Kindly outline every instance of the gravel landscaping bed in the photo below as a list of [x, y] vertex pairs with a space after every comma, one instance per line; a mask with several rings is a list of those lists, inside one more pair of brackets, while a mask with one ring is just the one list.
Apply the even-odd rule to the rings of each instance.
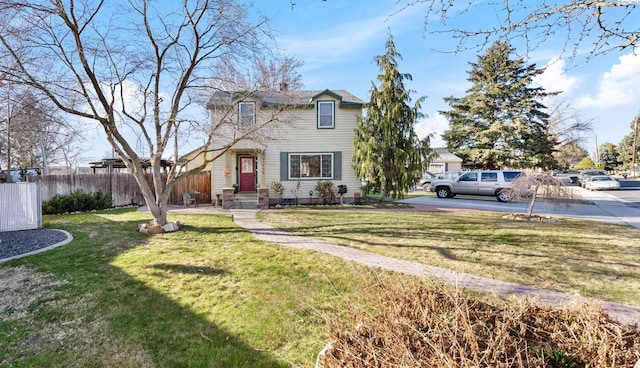
[[62, 231], [54, 229], [38, 229], [34, 230], [26, 230], [18, 231], [0, 232], [0, 259], [12, 257], [31, 252], [54, 245], [67, 239], [67, 234]]

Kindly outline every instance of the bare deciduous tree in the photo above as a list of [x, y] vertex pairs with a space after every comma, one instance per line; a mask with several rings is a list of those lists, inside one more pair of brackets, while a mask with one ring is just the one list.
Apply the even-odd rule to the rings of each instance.
[[[170, 192], [178, 180], [200, 170], [208, 163], [220, 156], [239, 140], [254, 137], [262, 127], [278, 120], [277, 115], [245, 130], [236, 129], [227, 141], [211, 147], [213, 137], [229, 121], [203, 122], [197, 116], [204, 108], [199, 98], [204, 90], [218, 84], [212, 71], [223, 59], [239, 61], [252, 60], [267, 48], [267, 43], [271, 38], [267, 19], [249, 16], [248, 7], [236, 0], [190, 0], [159, 2], [148, 0], [36, 0], [30, 1], [0, 0], [0, 17], [3, 21], [0, 31], [0, 55], [12, 60], [12, 68], [0, 66], [0, 74], [5, 72], [12, 82], [34, 88], [47, 97], [62, 111], [100, 125], [112, 147], [135, 177], [156, 224], [166, 224], [167, 204]], [[205, 133], [202, 140], [205, 147], [210, 147], [202, 164], [187, 171], [179, 171], [175, 164], [164, 178], [161, 163], [164, 154], [179, 158], [182, 138], [195, 131]], [[149, 159], [154, 184], [147, 182], [142, 161]], [[144, 150], [136, 150], [135, 141], [143, 142]]]
[[[639, 7], [637, 1], [627, 0], [610, 1], [590, 0], [545, 0], [537, 2], [521, 1], [492, 1], [472, 0], [464, 1], [442, 0], [404, 0], [403, 12], [419, 4], [426, 4], [425, 29], [431, 31], [446, 32], [459, 41], [456, 50], [482, 48], [490, 44], [496, 39], [507, 40], [514, 45], [517, 38], [526, 44], [527, 50], [531, 51], [553, 38], [565, 37], [563, 52], [575, 57], [583, 48], [588, 47], [589, 53], [586, 59], [615, 50], [632, 50], [640, 44], [640, 30], [637, 23]], [[475, 28], [450, 28], [446, 25], [452, 16], [464, 14], [477, 17], [476, 13], [485, 11], [496, 15], [485, 17], [487, 26]], [[465, 22], [469, 25], [479, 24], [474, 18], [474, 22]], [[439, 30], [437, 23], [443, 24], [444, 28]]]
[[574, 108], [567, 102], [562, 101], [551, 106], [549, 113], [549, 130], [556, 138], [559, 146], [572, 145], [583, 145], [588, 136], [592, 133], [592, 123], [593, 119], [586, 119]]
[[524, 197], [531, 198], [527, 213], [528, 218], [532, 217], [534, 207], [537, 201], [538, 197], [544, 197], [546, 204], [556, 206], [569, 203], [566, 201], [575, 197], [575, 193], [572, 188], [565, 185], [559, 178], [543, 173], [536, 173], [532, 174], [519, 176], [511, 182], [511, 186], [507, 189], [511, 201], [518, 201]]
[[0, 94], [5, 97], [6, 106], [0, 109], [0, 155], [4, 167], [14, 169], [40, 167], [46, 171], [45, 162], [56, 163], [61, 157], [61, 150], [81, 138], [72, 125], [62, 119], [58, 109], [51, 104], [49, 100], [32, 92], [38, 92], [21, 85], [14, 85], [0, 81]]
[[303, 65], [303, 62], [291, 57], [276, 57], [269, 59], [262, 57], [258, 57], [254, 59], [252, 63], [242, 70], [236, 65], [236, 61], [223, 58], [216, 64], [216, 68], [212, 72], [215, 77], [215, 88], [223, 90], [241, 90], [248, 91], [259, 90], [263, 91], [270, 90], [298, 90], [303, 87], [302, 78], [297, 70]]

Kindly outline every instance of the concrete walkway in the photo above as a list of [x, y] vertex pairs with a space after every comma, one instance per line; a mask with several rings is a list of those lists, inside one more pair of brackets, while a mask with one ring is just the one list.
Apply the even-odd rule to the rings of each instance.
[[[284, 232], [259, 222], [256, 218], [257, 210], [231, 210], [234, 222], [254, 234], [258, 239], [272, 243], [295, 248], [306, 249], [325, 253], [361, 264], [421, 277], [429, 277], [445, 283], [485, 293], [491, 293], [505, 297], [513, 296], [522, 297], [538, 297], [547, 305], [558, 306], [573, 303], [594, 302], [594, 299], [587, 298], [501, 281], [422, 264], [374, 254], [310, 238], [303, 237]], [[626, 324], [640, 323], [640, 308], [611, 302], [599, 301], [612, 318]]]

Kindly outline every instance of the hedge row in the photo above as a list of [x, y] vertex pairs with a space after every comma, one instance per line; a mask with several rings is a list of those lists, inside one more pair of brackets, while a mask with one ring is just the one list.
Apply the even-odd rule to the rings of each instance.
[[43, 204], [43, 214], [56, 214], [76, 212], [83, 212], [106, 209], [112, 207], [112, 199], [111, 194], [99, 192], [93, 193], [85, 193], [83, 189], [78, 189], [68, 195], [55, 195], [48, 201]]

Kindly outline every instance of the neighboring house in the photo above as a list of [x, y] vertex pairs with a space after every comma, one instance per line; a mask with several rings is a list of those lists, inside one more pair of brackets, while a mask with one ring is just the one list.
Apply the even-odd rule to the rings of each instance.
[[429, 171], [435, 174], [450, 171], [462, 171], [462, 159], [443, 148], [438, 147], [433, 149], [438, 155], [438, 157], [432, 160], [429, 165]]
[[[180, 169], [185, 171], [194, 169], [202, 163], [204, 159], [205, 155], [208, 155], [204, 151], [202, 146], [201, 146], [181, 156], [179, 161], [178, 159], [178, 164]], [[211, 165], [207, 165], [200, 171], [211, 171]], [[184, 164], [182, 164], [181, 161], [187, 162]]]
[[[305, 91], [259, 91], [248, 94], [221, 92], [215, 93], [207, 106], [213, 122], [222, 121], [232, 122], [229, 127], [250, 127], [272, 118], [274, 113], [278, 113], [278, 120], [262, 129], [251, 139], [242, 140], [234, 145], [221, 157], [211, 163], [212, 198], [221, 197], [224, 208], [232, 208], [238, 199], [233, 193], [234, 187], [241, 194], [263, 208], [276, 202], [276, 194], [271, 188], [272, 182], [281, 182], [284, 188], [283, 199], [295, 199], [296, 187], [300, 183], [297, 193], [300, 203], [308, 203], [312, 196], [317, 202], [317, 193], [310, 195], [318, 181], [331, 180], [336, 186], [347, 185], [345, 200], [352, 200], [355, 192], [361, 192], [361, 184], [352, 167], [353, 143], [357, 118], [361, 116], [365, 102], [344, 90]], [[229, 132], [220, 131], [215, 135], [212, 149], [226, 143]]]

